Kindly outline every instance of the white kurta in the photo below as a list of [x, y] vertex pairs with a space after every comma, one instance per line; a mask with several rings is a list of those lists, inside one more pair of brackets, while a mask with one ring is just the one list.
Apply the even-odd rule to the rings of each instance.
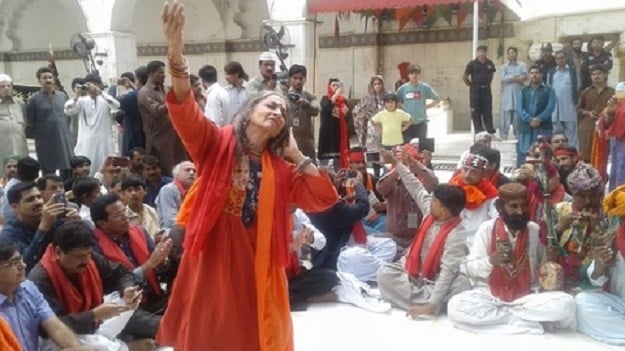
[[95, 98], [88, 96], [80, 97], [77, 101], [73, 99], [68, 100], [65, 105], [65, 113], [73, 118], [79, 118], [79, 125], [77, 143], [74, 150], [75, 155], [83, 155], [90, 159], [92, 163], [91, 172], [90, 176], [94, 176], [107, 157], [115, 153], [115, 147], [112, 133], [114, 113], [119, 109], [120, 105], [118, 101], [104, 92]]
[[[616, 262], [615, 266], [609, 269], [610, 276], [609, 281], [609, 293], [601, 291], [584, 292], [577, 294], [575, 298], [577, 305], [577, 316], [578, 330], [583, 333], [597, 340], [611, 344], [621, 345], [625, 345], [625, 329], [622, 324], [625, 320], [625, 259], [619, 251], [616, 256]], [[591, 279], [595, 268], [595, 262], [593, 261], [587, 271], [590, 282], [599, 289], [605, 285], [608, 281], [608, 275], [601, 276], [597, 279]]]
[[[555, 292], [533, 293], [522, 297], [510, 302], [505, 302], [492, 295], [488, 284], [488, 280], [493, 268], [489, 260], [489, 251], [495, 219], [482, 223], [477, 232], [470, 253], [467, 257], [466, 262], [461, 265], [461, 272], [469, 277], [476, 288], [461, 293], [451, 298], [448, 304], [448, 316], [453, 325], [458, 328], [478, 333], [499, 334], [515, 334], [528, 333], [539, 334], [544, 332], [543, 323], [548, 322], [561, 329], [572, 328], [575, 324], [575, 302], [572, 296], [562, 292]], [[532, 285], [537, 286], [536, 273], [545, 256], [545, 248], [539, 239], [539, 226], [535, 223], [529, 221], [528, 226], [529, 235], [528, 244], [529, 267], [532, 277]], [[517, 242], [506, 228], [510, 242], [514, 248]]]

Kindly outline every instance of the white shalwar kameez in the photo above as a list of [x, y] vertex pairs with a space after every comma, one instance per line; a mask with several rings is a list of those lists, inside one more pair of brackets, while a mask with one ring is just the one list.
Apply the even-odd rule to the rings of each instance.
[[[505, 302], [491, 294], [488, 282], [493, 266], [489, 260], [489, 251], [495, 219], [482, 224], [477, 231], [473, 245], [465, 262], [461, 266], [461, 272], [467, 275], [475, 286], [473, 290], [466, 291], [452, 297], [448, 304], [448, 316], [453, 325], [458, 328], [477, 333], [492, 334], [542, 334], [544, 331], [542, 323], [548, 322], [561, 329], [573, 328], [575, 324], [575, 302], [573, 297], [563, 292], [554, 292], [532, 293], [510, 302]], [[532, 222], [528, 222], [528, 247], [529, 267], [531, 272], [532, 290], [536, 291], [537, 285], [536, 273], [545, 256], [545, 248], [539, 238], [539, 226]], [[506, 227], [509, 240], [514, 249], [516, 241]]]
[[[625, 260], [621, 252], [616, 253], [616, 263], [614, 267], [609, 268], [610, 275], [609, 282], [609, 293], [601, 291], [592, 291], [582, 292], [576, 295], [575, 299], [577, 304], [577, 316], [578, 330], [583, 333], [595, 339], [606, 343], [618, 345], [625, 345]], [[604, 275], [596, 279], [591, 279], [595, 268], [595, 262], [593, 261], [587, 270], [588, 275], [592, 284], [600, 289], [608, 282], [608, 276]]]
[[77, 141], [74, 151], [74, 155], [80, 155], [85, 156], [90, 159], [92, 164], [90, 176], [94, 176], [107, 157], [115, 153], [115, 149], [112, 131], [114, 115], [120, 107], [119, 103], [115, 98], [103, 92], [94, 99], [90, 96], [82, 96], [76, 101], [73, 99], [68, 100], [65, 105], [65, 114], [74, 118], [79, 118], [79, 125]]

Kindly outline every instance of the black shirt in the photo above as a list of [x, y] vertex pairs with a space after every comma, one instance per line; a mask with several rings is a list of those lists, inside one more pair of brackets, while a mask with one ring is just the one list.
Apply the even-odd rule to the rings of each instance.
[[470, 75], [471, 79], [471, 86], [490, 86], [491, 82], [492, 82], [494, 73], [496, 70], [494, 63], [490, 59], [486, 59], [483, 63], [476, 59], [474, 59], [468, 63], [465, 70], [465, 74]]
[[547, 61], [542, 58], [536, 61], [535, 64], [539, 66], [540, 67], [543, 74], [543, 82], [546, 83], [548, 74], [547, 74], [550, 70], [555, 68], [557, 65], [554, 57], [549, 61]]

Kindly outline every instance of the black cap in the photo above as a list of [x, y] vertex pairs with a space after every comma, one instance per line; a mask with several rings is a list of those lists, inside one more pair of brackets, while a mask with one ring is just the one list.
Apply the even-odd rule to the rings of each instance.
[[543, 45], [542, 43], [541, 50], [546, 51], [553, 51], [552, 44], [550, 43], [544, 43]]
[[477, 50], [481, 50], [488, 51], [488, 46], [485, 45], [481, 45], [477, 47]]

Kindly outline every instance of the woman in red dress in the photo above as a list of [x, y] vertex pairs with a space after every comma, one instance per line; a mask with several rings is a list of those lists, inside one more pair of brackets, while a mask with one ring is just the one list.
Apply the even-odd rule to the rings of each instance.
[[186, 226], [185, 250], [165, 315], [162, 321], [157, 340], [161, 345], [173, 346], [176, 350], [193, 351], [207, 350], [250, 351], [293, 351], [293, 338], [285, 270], [289, 257], [290, 226], [289, 205], [293, 204], [305, 211], [318, 212], [327, 209], [337, 201], [337, 195], [328, 177], [300, 152], [288, 125], [287, 104], [283, 97], [274, 93], [268, 93], [248, 102], [233, 126], [219, 127], [206, 118], [195, 102], [190, 88], [188, 63], [182, 54], [183, 45], [184, 7], [177, 0], [164, 5], [162, 15], [163, 28], [168, 44], [169, 71], [172, 76], [172, 89], [167, 97], [167, 105], [173, 124], [198, 168], [198, 179], [187, 195], [179, 216], [179, 224]]

